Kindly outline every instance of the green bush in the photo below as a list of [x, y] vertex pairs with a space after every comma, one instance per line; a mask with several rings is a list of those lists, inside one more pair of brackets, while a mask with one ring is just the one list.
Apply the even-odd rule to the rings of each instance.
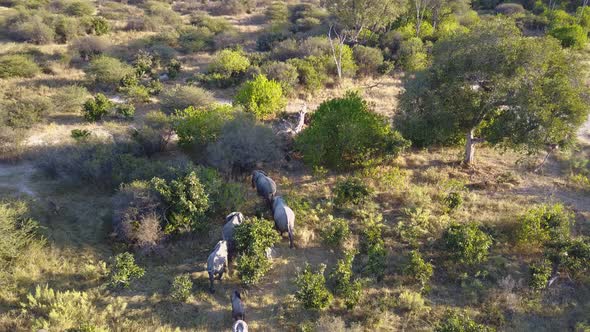
[[191, 279], [190, 274], [184, 274], [178, 275], [174, 278], [171, 289], [171, 296], [174, 300], [182, 302], [186, 301], [190, 296], [192, 291], [193, 283]]
[[344, 169], [363, 165], [372, 160], [384, 158], [390, 156], [395, 156], [408, 146], [409, 142], [402, 138], [399, 133], [391, 129], [385, 118], [371, 111], [367, 102], [356, 93], [348, 92], [345, 97], [333, 99], [323, 102], [313, 114], [310, 126], [296, 137], [296, 147], [303, 152], [304, 160], [314, 166], [324, 166], [336, 169]]
[[354, 308], [359, 302], [362, 296], [362, 282], [359, 280], [353, 280], [352, 264], [355, 256], [355, 252], [346, 252], [344, 259], [338, 260], [336, 266], [330, 275], [331, 282], [334, 286], [334, 293], [344, 299], [345, 306], [350, 310]]
[[211, 93], [201, 88], [193, 86], [186, 86], [176, 85], [175, 87], [163, 90], [161, 94], [161, 109], [165, 112], [170, 114], [171, 113], [178, 110], [183, 110], [191, 106], [199, 108], [210, 106], [215, 101]]
[[12, 77], [24, 77], [28, 78], [32, 77], [36, 75], [40, 72], [40, 68], [35, 62], [32, 58], [25, 55], [13, 54], [15, 55], [4, 55], [0, 56], [0, 78], [4, 79]]
[[419, 71], [426, 68], [428, 64], [428, 59], [426, 51], [423, 43], [421, 39], [417, 37], [412, 37], [411, 39], [405, 40], [401, 43], [399, 54], [399, 60], [403, 68], [409, 71]]
[[114, 305], [108, 305], [103, 312], [94, 306], [88, 293], [76, 291], [60, 291], [49, 288], [47, 284], [43, 287], [36, 285], [35, 292], [27, 295], [26, 302], [21, 304], [24, 313], [31, 323], [31, 328], [35, 330], [41, 329], [55, 331], [107, 331], [113, 326], [108, 326], [107, 322], [116, 322], [116, 318], [122, 315], [126, 307], [126, 303], [120, 302]]
[[314, 56], [309, 56], [302, 59], [290, 59], [286, 62], [297, 68], [299, 80], [299, 83], [309, 92], [313, 94], [323, 87], [329, 79], [327, 72], [327, 65], [325, 59]]
[[64, 9], [65, 9], [65, 13], [72, 16], [84, 16], [91, 15], [94, 13], [95, 9], [90, 2], [86, 1], [82, 1], [74, 0], [68, 3]]
[[55, 17], [53, 24], [55, 31], [55, 42], [65, 44], [84, 34], [83, 28], [80, 24], [78, 19], [61, 15]]
[[399, 295], [397, 305], [399, 308], [405, 311], [410, 312], [414, 314], [419, 314], [427, 311], [428, 307], [424, 299], [420, 293], [415, 292], [407, 290], [403, 290]]
[[91, 134], [92, 133], [88, 130], [84, 129], [73, 129], [71, 132], [71, 137], [77, 141], [86, 141], [90, 138]]
[[273, 80], [277, 82], [281, 85], [283, 93], [286, 95], [292, 94], [295, 88], [299, 81], [298, 76], [298, 72], [296, 67], [290, 64], [281, 62], [269, 62], [264, 64], [261, 68], [263, 74], [271, 80]]
[[38, 223], [26, 217], [28, 211], [27, 207], [24, 203], [20, 202], [12, 204], [2, 202], [0, 205], [0, 277], [4, 277], [4, 273], [12, 270], [15, 260], [25, 254], [28, 247], [35, 243], [43, 243], [35, 237], [38, 227]]
[[555, 28], [549, 31], [549, 35], [553, 36], [561, 42], [562, 46], [577, 49], [583, 49], [588, 41], [588, 31], [584, 28], [578, 24], [574, 24], [561, 27]]
[[273, 117], [278, 112], [284, 109], [286, 105], [286, 100], [283, 95], [281, 85], [275, 81], [269, 80], [263, 75], [258, 75], [254, 80], [246, 82], [237, 93], [234, 100], [234, 105], [241, 105], [245, 111], [254, 114], [255, 117], [259, 119], [268, 119]]
[[178, 145], [185, 147], [189, 147], [195, 145], [201, 147], [205, 146], [209, 143], [216, 141], [221, 133], [222, 128], [226, 122], [232, 120], [235, 114], [234, 109], [229, 105], [225, 105], [217, 104], [209, 108], [201, 108], [189, 107], [181, 111], [175, 112], [173, 128], [178, 136]]
[[125, 252], [115, 256], [111, 269], [109, 280], [109, 285], [112, 287], [129, 287], [130, 283], [135, 279], [139, 279], [145, 274], [145, 270], [137, 265], [136, 265], [134, 256], [130, 252]]
[[368, 258], [366, 269], [369, 274], [379, 280], [383, 278], [385, 272], [387, 252], [384, 245], [383, 240], [375, 243], [370, 244], [368, 248], [367, 254]]
[[551, 242], [546, 245], [547, 250], [546, 255], [560, 271], [563, 271], [572, 277], [576, 279], [587, 277], [587, 274], [590, 270], [590, 238], [586, 237], [582, 237], [577, 239], [570, 239], [556, 240]]
[[94, 16], [93, 18], [92, 16], [90, 28], [88, 32], [92, 34], [97, 36], [101, 36], [109, 33], [110, 31], [110, 27], [108, 22], [105, 18], [98, 16]]
[[195, 52], [208, 51], [213, 49], [213, 41], [214, 33], [205, 27], [195, 27], [192, 26], [183, 28], [180, 32], [179, 41], [183, 51], [189, 53]]
[[14, 38], [19, 41], [25, 41], [37, 44], [48, 44], [53, 42], [55, 38], [55, 31], [50, 26], [45, 23], [40, 15], [33, 15], [35, 16], [30, 16], [21, 21], [14, 24], [11, 28], [11, 33]]
[[57, 89], [55, 94], [51, 97], [54, 105], [55, 109], [61, 112], [71, 113], [78, 112], [82, 109], [85, 102], [90, 95], [87, 89], [84, 87], [76, 85], [72, 85]]
[[164, 229], [166, 234], [205, 229], [205, 225], [203, 218], [210, 206], [209, 197], [195, 172], [192, 172], [181, 178], [169, 181], [156, 177], [151, 180], [152, 187], [161, 195], [162, 199], [168, 207], [167, 212], [167, 222]]
[[280, 239], [280, 237], [275, 230], [273, 222], [267, 220], [254, 217], [246, 220], [241, 224], [236, 227], [234, 237], [236, 245], [236, 250], [239, 256], [237, 260], [237, 270], [242, 282], [248, 285], [256, 284], [270, 270], [271, 264], [270, 260], [266, 257], [265, 250], [274, 246]]
[[226, 49], [216, 53], [214, 56], [214, 60], [209, 66], [206, 73], [197, 77], [203, 83], [223, 88], [237, 84], [243, 79], [250, 65], [250, 61], [246, 56], [243, 51]]
[[373, 190], [360, 179], [361, 178], [354, 177], [349, 177], [341, 181], [338, 181], [335, 186], [334, 191], [335, 196], [334, 201], [338, 206], [343, 206], [347, 204], [351, 204], [358, 205], [363, 203], [367, 201], [373, 194]]
[[53, 105], [50, 99], [44, 96], [33, 94], [28, 94], [27, 91], [19, 91], [24, 94], [15, 93], [14, 99], [8, 99], [0, 102], [0, 120], [7, 126], [15, 129], [22, 128], [30, 128], [35, 124], [42, 121], [44, 115], [50, 114], [53, 110]]
[[136, 55], [135, 53], [133, 64], [137, 77], [152, 76], [159, 67], [159, 60], [151, 53], [144, 50], [140, 50]]
[[474, 265], [482, 262], [486, 260], [492, 243], [492, 240], [490, 236], [479, 229], [478, 225], [474, 223], [460, 224], [452, 223], [446, 231], [443, 237], [444, 244], [453, 261], [468, 265]]
[[234, 237], [236, 244], [236, 249], [238, 253], [264, 253], [266, 249], [271, 247], [281, 239], [274, 228], [274, 222], [267, 220], [253, 217], [246, 220], [236, 227]]
[[88, 121], [98, 121], [108, 114], [113, 106], [113, 104], [104, 94], [98, 93], [95, 97], [88, 100], [84, 103], [83, 108], [83, 112], [84, 118]]
[[404, 269], [404, 274], [408, 276], [417, 283], [419, 284], [422, 290], [428, 290], [429, 286], [428, 284], [433, 274], [433, 268], [432, 264], [425, 262], [421, 255], [419, 251], [413, 249], [410, 253], [409, 260]]
[[520, 243], [525, 244], [532, 244], [537, 245], [546, 243], [546, 241], [563, 239], [568, 237], [570, 233], [570, 229], [574, 222], [574, 214], [561, 204], [558, 203], [551, 206], [547, 205], [541, 205], [529, 210], [518, 218], [519, 224], [519, 228], [517, 232], [517, 238]]
[[322, 231], [321, 234], [323, 241], [326, 245], [331, 246], [337, 247], [341, 246], [346, 239], [350, 236], [351, 232], [349, 228], [348, 221], [344, 219], [340, 218], [335, 219], [332, 217], [329, 222]]
[[465, 313], [459, 313], [455, 311], [448, 311], [443, 318], [439, 321], [434, 330], [436, 332], [491, 332], [496, 330], [492, 328], [479, 323], [477, 323], [470, 318]]
[[355, 61], [358, 66], [358, 74], [362, 76], [374, 76], [378, 73], [378, 69], [383, 65], [384, 61], [383, 55], [380, 49], [376, 48], [368, 47], [360, 45], [356, 45], [353, 49], [353, 53]]
[[532, 289], [537, 290], [541, 290], [547, 287], [548, 282], [551, 276], [552, 271], [552, 267], [549, 261], [544, 260], [538, 264], [533, 264], [529, 266], [529, 270], [530, 276], [529, 285]]
[[87, 72], [88, 77], [95, 83], [108, 86], [117, 86], [125, 76], [132, 73], [133, 71], [132, 67], [115, 58], [104, 56], [99, 56], [91, 60]]
[[459, 192], [451, 192], [444, 198], [444, 202], [445, 206], [448, 211], [452, 211], [455, 210], [461, 206], [463, 202], [463, 198]]
[[132, 119], [134, 116], [135, 112], [135, 108], [133, 104], [127, 103], [121, 103], [123, 104], [118, 104], [116, 107], [116, 113], [122, 117], [126, 119]]
[[402, 241], [406, 242], [413, 246], [417, 246], [421, 238], [430, 233], [430, 221], [431, 215], [430, 210], [419, 207], [413, 208], [405, 208], [401, 210], [403, 214], [399, 222], [396, 226], [396, 229]]
[[179, 74], [181, 70], [181, 62], [175, 59], [172, 59], [168, 64], [166, 68], [167, 68], [167, 73], [169, 78], [171, 79], [175, 79]]
[[320, 265], [318, 271], [314, 273], [310, 265], [306, 264], [304, 270], [298, 274], [295, 282], [298, 289], [295, 295], [296, 299], [300, 301], [304, 308], [314, 310], [322, 310], [328, 307], [334, 298], [326, 286], [326, 282], [324, 274], [325, 268], [324, 264]]

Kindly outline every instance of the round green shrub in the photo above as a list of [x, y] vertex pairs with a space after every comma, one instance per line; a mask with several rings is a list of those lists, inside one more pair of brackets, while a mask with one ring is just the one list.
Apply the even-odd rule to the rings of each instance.
[[71, 1], [66, 5], [65, 9], [65, 13], [72, 16], [86, 16], [91, 15], [94, 13], [95, 9], [92, 4], [88, 1], [81, 1], [73, 0], [75, 1]]
[[381, 50], [377, 48], [368, 47], [360, 45], [356, 45], [353, 49], [353, 53], [355, 61], [358, 67], [358, 74], [362, 76], [374, 76], [378, 74], [378, 70], [383, 64], [384, 60], [383, 55]]
[[323, 166], [334, 169], [345, 169], [365, 165], [369, 162], [387, 157], [394, 157], [409, 145], [408, 141], [402, 138], [400, 134], [392, 129], [385, 118], [371, 111], [368, 103], [356, 93], [350, 91], [342, 98], [337, 98], [323, 102], [313, 114], [310, 125], [296, 137], [296, 146], [303, 154], [304, 161], [314, 166]]
[[122, 117], [126, 119], [130, 119], [134, 117], [135, 112], [135, 108], [133, 104], [127, 103], [121, 103], [123, 104], [118, 104], [116, 107], [116, 113]]
[[234, 109], [229, 105], [217, 104], [208, 108], [201, 108], [189, 107], [181, 111], [176, 112], [174, 118], [174, 130], [178, 136], [178, 145], [185, 147], [189, 147], [194, 145], [203, 147], [209, 143], [216, 141], [221, 133], [221, 129], [226, 122], [234, 118]]
[[587, 44], [588, 40], [588, 31], [581, 26], [577, 24], [572, 24], [574, 25], [569, 25], [552, 29], [549, 34], [557, 39], [561, 42], [562, 46], [577, 49], [582, 49]]
[[272, 264], [266, 256], [266, 249], [274, 246], [280, 239], [280, 237], [274, 228], [273, 222], [265, 219], [261, 219], [254, 217], [246, 220], [236, 227], [234, 237], [238, 254], [237, 265], [237, 270], [242, 282], [248, 285], [256, 284], [270, 269]]
[[109, 278], [109, 285], [112, 287], [129, 287], [130, 283], [135, 279], [141, 278], [145, 273], [145, 269], [138, 266], [135, 262], [134, 256], [130, 252], [125, 252], [115, 256], [114, 261], [111, 268], [111, 272]]
[[263, 74], [271, 80], [279, 82], [285, 95], [290, 95], [294, 90], [299, 81], [297, 68], [290, 64], [282, 62], [268, 62], [263, 65], [261, 69]]
[[35, 76], [40, 72], [40, 68], [31, 57], [24, 55], [15, 54], [13, 55], [4, 55], [0, 56], [0, 78], [21, 77], [29, 78]]
[[250, 66], [250, 61], [246, 56], [243, 51], [226, 49], [215, 53], [213, 62], [209, 66], [206, 73], [198, 78], [204, 83], [220, 87], [227, 87], [235, 84], [241, 81]]
[[452, 211], [458, 208], [462, 205], [463, 201], [463, 199], [460, 193], [456, 192], [451, 192], [444, 198], [444, 202], [446, 207], [449, 211]]
[[177, 275], [174, 279], [172, 283], [171, 291], [170, 292], [172, 299], [182, 302], [186, 301], [190, 296], [192, 291], [193, 283], [191, 279], [190, 274], [185, 274]]
[[520, 226], [517, 231], [517, 239], [520, 244], [531, 244], [536, 245], [543, 244], [551, 240], [557, 240], [567, 238], [570, 233], [570, 229], [574, 222], [574, 214], [566, 208], [563, 204], [558, 203], [553, 205], [541, 205], [529, 210], [518, 218]]
[[104, 94], [98, 93], [95, 97], [88, 100], [84, 103], [83, 108], [83, 112], [84, 118], [88, 121], [98, 121], [108, 114], [113, 106], [113, 104]]
[[302, 304], [305, 309], [322, 310], [329, 306], [333, 299], [332, 295], [326, 286], [326, 282], [324, 272], [326, 267], [323, 263], [314, 274], [310, 265], [306, 264], [304, 270], [298, 274], [296, 280], [297, 289], [295, 296]]
[[492, 240], [490, 236], [479, 229], [478, 225], [474, 223], [460, 224], [452, 223], [443, 236], [444, 246], [454, 261], [468, 265], [474, 265], [482, 262], [486, 260], [492, 243]]
[[549, 261], [545, 260], [538, 264], [532, 264], [529, 268], [530, 278], [529, 282], [529, 286], [534, 290], [541, 290], [547, 287], [548, 282], [552, 272], [552, 267]]
[[200, 180], [194, 171], [183, 177], [169, 181], [156, 177], [151, 180], [151, 184], [155, 191], [158, 192], [162, 199], [168, 207], [167, 212], [167, 222], [164, 228], [164, 232], [168, 234], [175, 233], [179, 233], [196, 230], [203, 230], [206, 226], [204, 216], [211, 204], [209, 196]]
[[341, 218], [331, 219], [327, 226], [322, 230], [321, 235], [324, 243], [329, 246], [333, 246], [337, 247], [342, 245], [345, 240], [350, 236], [351, 232], [347, 220]]
[[359, 178], [353, 177], [349, 177], [342, 181], [337, 182], [334, 190], [335, 198], [334, 200], [337, 205], [353, 204], [357, 205], [362, 203], [366, 201], [373, 193], [372, 189], [367, 185]]
[[210, 92], [195, 86], [176, 85], [175, 87], [163, 90], [160, 97], [161, 110], [169, 114], [178, 110], [183, 110], [191, 106], [199, 108], [210, 106], [214, 101], [213, 95]]
[[110, 86], [117, 86], [125, 76], [133, 73], [133, 68], [117, 59], [112, 57], [104, 56], [99, 56], [91, 60], [87, 72], [88, 77], [94, 82], [98, 84]]
[[286, 100], [283, 95], [281, 85], [273, 80], [269, 80], [263, 75], [258, 75], [254, 80], [246, 82], [237, 93], [234, 100], [234, 105], [239, 105], [243, 107], [245, 111], [254, 114], [255, 117], [259, 119], [268, 119], [273, 117], [278, 112], [284, 109], [286, 105]]
[[419, 251], [414, 250], [410, 252], [409, 260], [404, 269], [404, 274], [411, 278], [420, 285], [421, 289], [426, 290], [429, 288], [428, 284], [433, 274], [433, 268], [432, 264], [425, 262], [421, 255]]
[[330, 275], [330, 280], [334, 287], [334, 293], [344, 299], [345, 306], [350, 310], [354, 308], [359, 302], [362, 296], [362, 282], [359, 280], [353, 280], [352, 264], [355, 256], [355, 252], [346, 252], [344, 259], [338, 260], [335, 268]]

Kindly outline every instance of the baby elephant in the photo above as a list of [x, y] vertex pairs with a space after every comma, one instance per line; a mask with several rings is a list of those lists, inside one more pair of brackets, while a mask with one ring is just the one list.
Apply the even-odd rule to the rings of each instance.
[[276, 185], [274, 181], [269, 177], [268, 177], [266, 173], [260, 170], [257, 170], [252, 173], [252, 188], [256, 188], [258, 195], [262, 197], [267, 200], [269, 204], [272, 202], [273, 198], [276, 193]]
[[234, 237], [235, 231], [236, 226], [240, 225], [244, 221], [244, 217], [242, 213], [238, 212], [233, 212], [227, 216], [226, 216], [225, 220], [226, 222], [222, 230], [222, 239], [228, 243], [228, 248], [230, 256], [235, 250], [236, 245]]
[[244, 306], [243, 305], [241, 299], [240, 293], [236, 290], [233, 290], [235, 291], [231, 294], [232, 312], [232, 318], [235, 320], [244, 320], [245, 314]]
[[248, 326], [245, 321], [241, 320], [239, 320], [235, 322], [232, 329], [233, 332], [248, 332]]
[[209, 255], [207, 263], [207, 269], [209, 277], [210, 283], [210, 292], [214, 293], [213, 283], [214, 281], [214, 277], [218, 274], [218, 280], [222, 279], [223, 275], [228, 269], [228, 254], [227, 241], [222, 240], [217, 243], [212, 253]]
[[273, 199], [272, 208], [275, 226], [280, 233], [288, 232], [290, 244], [290, 248], [294, 248], [293, 241], [294, 227], [295, 219], [295, 215], [291, 208], [290, 208], [285, 204], [284, 199], [280, 196], [278, 196]]

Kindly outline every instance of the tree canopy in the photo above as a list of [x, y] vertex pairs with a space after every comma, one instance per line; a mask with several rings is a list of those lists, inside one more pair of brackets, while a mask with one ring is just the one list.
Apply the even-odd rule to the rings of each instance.
[[407, 79], [401, 101], [401, 112], [398, 118], [401, 133], [415, 144], [422, 146], [433, 144], [458, 144], [466, 137], [466, 163], [473, 161], [473, 144], [482, 141], [505, 148], [535, 152], [549, 144], [563, 146], [575, 142], [576, 131], [588, 114], [587, 94], [579, 75], [581, 69], [571, 54], [561, 48], [558, 41], [552, 38], [536, 38], [524, 37], [511, 20], [495, 19], [482, 23], [470, 32], [450, 37], [435, 44], [432, 54], [432, 67]]

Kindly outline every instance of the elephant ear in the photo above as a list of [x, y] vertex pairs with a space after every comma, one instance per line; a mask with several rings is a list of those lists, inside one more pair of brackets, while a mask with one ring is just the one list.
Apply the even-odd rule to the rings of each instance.
[[240, 224], [243, 223], [244, 219], [244, 217], [242, 213], [238, 212], [238, 219]]
[[257, 171], [265, 176], [268, 176], [267, 173], [261, 170]]

